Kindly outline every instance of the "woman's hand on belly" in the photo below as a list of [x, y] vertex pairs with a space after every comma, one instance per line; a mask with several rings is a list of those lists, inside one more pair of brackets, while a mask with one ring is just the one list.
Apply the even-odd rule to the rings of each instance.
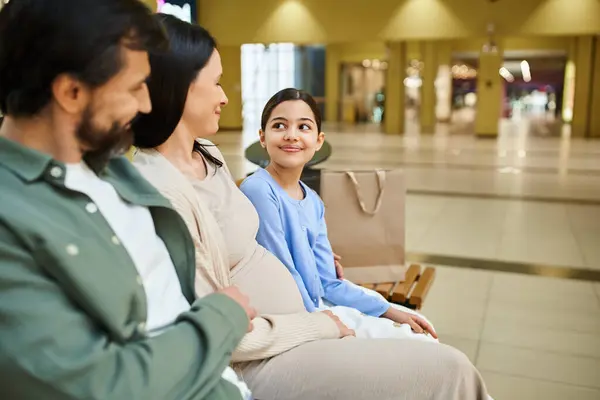
[[255, 308], [251, 306], [249, 297], [244, 294], [240, 291], [238, 287], [234, 286], [232, 286], [219, 290], [218, 293], [223, 294], [227, 296], [233, 300], [244, 309], [249, 321], [248, 332], [253, 330], [252, 320], [257, 316], [257, 312]]

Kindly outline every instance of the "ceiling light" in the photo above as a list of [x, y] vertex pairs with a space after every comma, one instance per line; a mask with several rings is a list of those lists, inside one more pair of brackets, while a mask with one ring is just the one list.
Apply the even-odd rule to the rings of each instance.
[[530, 82], [532, 78], [531, 75], [530, 67], [529, 63], [525, 60], [523, 60], [520, 65], [523, 78], [524, 81], [526, 82]]
[[510, 82], [514, 82], [514, 77], [506, 67], [502, 67], [499, 69], [499, 73], [506, 81]]

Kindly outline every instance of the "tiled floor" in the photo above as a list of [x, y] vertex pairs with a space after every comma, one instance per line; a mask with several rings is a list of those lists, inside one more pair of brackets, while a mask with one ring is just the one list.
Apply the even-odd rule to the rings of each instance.
[[[331, 158], [319, 167], [335, 169], [402, 168], [407, 175], [406, 244], [409, 253], [520, 263], [531, 265], [600, 271], [600, 142], [565, 138], [527, 136], [528, 128], [504, 122], [502, 135], [496, 140], [478, 140], [468, 135], [449, 135], [441, 128], [436, 135], [387, 136], [376, 132], [378, 128], [365, 126], [355, 128], [331, 125], [327, 127], [327, 140], [334, 146]], [[443, 341], [460, 349], [474, 362], [484, 376], [490, 392], [496, 400], [600, 399], [600, 282], [561, 279], [476, 269], [438, 266], [436, 279], [422, 311], [431, 319]], [[244, 159], [244, 149], [257, 139], [253, 132], [219, 134], [215, 139], [235, 176], [241, 177], [257, 168]]]
[[571, 267], [578, 267], [600, 270], [600, 206], [493, 199], [446, 197], [442, 195], [409, 195], [407, 201], [407, 250], [415, 252], [470, 257]]
[[441, 340], [463, 351], [474, 363], [484, 376], [490, 392], [496, 400], [509, 400], [600, 399], [600, 300], [598, 296], [599, 285], [587, 282], [486, 271], [478, 271], [438, 266], [436, 281], [422, 311], [434, 322]]

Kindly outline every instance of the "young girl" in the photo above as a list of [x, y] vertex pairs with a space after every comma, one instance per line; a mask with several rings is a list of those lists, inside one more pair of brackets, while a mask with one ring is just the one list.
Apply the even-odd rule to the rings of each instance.
[[284, 89], [273, 96], [266, 105], [261, 118], [260, 142], [270, 155], [270, 164], [246, 179], [240, 187], [258, 211], [260, 223], [257, 239], [259, 243], [279, 258], [291, 272], [300, 290], [306, 309], [310, 311], [329, 309], [360, 337], [381, 338], [413, 338], [427, 340], [436, 340], [437, 336], [431, 325], [421, 316], [409, 309], [391, 304], [375, 292], [366, 290], [348, 281], [338, 278], [332, 250], [327, 235], [323, 202], [316, 193], [299, 180], [305, 165], [321, 147], [324, 141], [319, 110], [313, 98], [305, 92], [294, 89]]

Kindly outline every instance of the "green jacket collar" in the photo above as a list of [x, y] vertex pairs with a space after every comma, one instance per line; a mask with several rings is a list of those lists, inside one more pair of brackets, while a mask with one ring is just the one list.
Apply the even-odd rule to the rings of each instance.
[[[66, 172], [66, 165], [54, 159], [49, 155], [27, 147], [7, 138], [0, 136], [0, 165], [9, 170], [24, 181], [30, 183], [42, 179], [49, 183], [60, 187], [64, 187]], [[98, 174], [114, 186], [119, 194], [128, 202], [145, 206], [157, 206], [171, 207], [169, 202], [157, 192], [153, 186], [140, 176], [125, 157], [115, 157], [110, 159], [107, 167]]]
[[50, 155], [28, 148], [10, 139], [0, 136], [0, 164], [22, 178], [24, 181], [31, 182], [37, 180], [46, 172], [51, 170], [51, 164], [64, 169], [64, 165], [52, 159]]

